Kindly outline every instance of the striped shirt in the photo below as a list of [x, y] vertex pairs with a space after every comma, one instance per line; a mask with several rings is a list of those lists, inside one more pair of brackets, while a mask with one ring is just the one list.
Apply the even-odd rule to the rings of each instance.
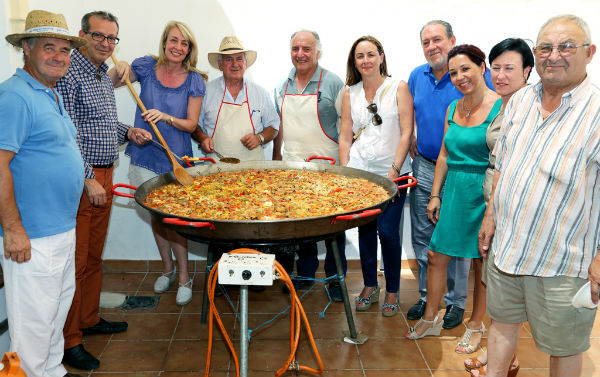
[[493, 244], [496, 265], [501, 270], [509, 274], [549, 277], [562, 275], [587, 279], [589, 267], [600, 242], [600, 89], [587, 77], [580, 85], [562, 96], [560, 106], [545, 119], [542, 118], [542, 83], [527, 87], [514, 94], [507, 105], [499, 139], [494, 152], [497, 156], [496, 167], [500, 174], [494, 197], [494, 214], [496, 229]]
[[69, 68], [65, 76], [58, 81], [55, 87], [58, 92], [63, 96], [65, 108], [69, 114], [77, 130], [76, 140], [85, 164], [85, 179], [95, 178], [92, 165], [107, 165], [113, 163], [118, 157], [118, 146], [126, 141], [125, 137], [129, 126], [119, 122], [118, 120], [114, 90], [111, 80], [107, 73], [108, 66], [104, 62], [99, 68], [93, 65], [79, 50], [75, 49], [72, 54]]

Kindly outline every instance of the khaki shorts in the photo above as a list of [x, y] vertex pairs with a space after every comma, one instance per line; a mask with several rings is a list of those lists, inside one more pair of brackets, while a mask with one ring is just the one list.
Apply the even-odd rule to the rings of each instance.
[[570, 356], [585, 352], [590, 346], [590, 336], [596, 313], [596, 309], [576, 308], [571, 305], [571, 300], [580, 287], [586, 283], [584, 279], [564, 276], [548, 277], [539, 277], [520, 275], [513, 275], [502, 272], [496, 267], [492, 255], [488, 262], [487, 287], [487, 312], [493, 320], [505, 323], [519, 323], [528, 321], [536, 344], [541, 351], [553, 356]]
[[130, 163], [129, 168], [128, 177], [131, 185], [138, 187], [142, 185], [145, 182], [159, 175], [152, 171], [136, 165]]

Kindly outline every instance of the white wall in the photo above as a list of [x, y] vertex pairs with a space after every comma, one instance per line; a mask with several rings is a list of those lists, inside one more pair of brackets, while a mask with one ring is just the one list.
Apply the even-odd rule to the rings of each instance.
[[[487, 52], [494, 44], [507, 37], [528, 38], [535, 41], [539, 27], [547, 18], [560, 13], [573, 13], [585, 18], [594, 33], [600, 33], [600, 1], [586, 0], [559, 1], [555, 0], [425, 0], [412, 2], [387, 0], [365, 2], [354, 0], [303, 0], [297, 1], [249, 0], [106, 0], [102, 2], [83, 0], [57, 0], [53, 1], [29, 0], [30, 9], [45, 9], [65, 14], [72, 32], [78, 31], [81, 17], [85, 12], [100, 8], [109, 11], [119, 17], [121, 42], [114, 53], [120, 59], [130, 61], [142, 55], [157, 52], [158, 40], [165, 24], [174, 18], [190, 24], [200, 45], [199, 69], [208, 71], [211, 79], [219, 74], [207, 64], [206, 55], [209, 51], [217, 51], [222, 36], [235, 34], [243, 40], [245, 47], [258, 50], [258, 60], [246, 75], [270, 91], [286, 77], [292, 66], [289, 57], [289, 36], [293, 31], [303, 28], [314, 29], [320, 34], [323, 47], [321, 65], [344, 78], [348, 50], [355, 39], [364, 34], [373, 35], [381, 41], [385, 49], [390, 74], [407, 80], [410, 70], [424, 62], [419, 42], [419, 31], [423, 24], [432, 19], [442, 19], [452, 23], [458, 42], [475, 44]], [[137, 210], [135, 204], [119, 197], [115, 202], [104, 257], [108, 259], [159, 259], [148, 225], [143, 222], [144, 214]], [[126, 89], [122, 88], [116, 91], [120, 120], [133, 123], [135, 105]], [[126, 182], [128, 159], [122, 155], [115, 173], [115, 182]], [[3, 45], [0, 49], [0, 81], [6, 78], [5, 66], [9, 60]], [[592, 77], [599, 77], [598, 56], [588, 70]], [[406, 223], [404, 249], [406, 255], [412, 255]], [[349, 258], [359, 258], [355, 242], [349, 249]], [[4, 31], [7, 18], [1, 17], [0, 31]], [[202, 255], [196, 244], [192, 249], [194, 253]], [[538, 76], [534, 74], [530, 80], [535, 83]], [[12, 66], [7, 72], [13, 72], [16, 67]]]

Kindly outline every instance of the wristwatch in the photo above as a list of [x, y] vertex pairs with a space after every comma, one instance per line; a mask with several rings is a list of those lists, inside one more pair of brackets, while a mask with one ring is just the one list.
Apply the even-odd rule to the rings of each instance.
[[264, 137], [259, 133], [257, 135], [260, 139], [260, 145], [264, 145], [265, 141]]

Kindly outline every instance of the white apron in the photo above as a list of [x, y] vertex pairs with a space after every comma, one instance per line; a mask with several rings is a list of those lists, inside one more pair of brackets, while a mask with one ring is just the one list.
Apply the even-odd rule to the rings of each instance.
[[283, 134], [283, 160], [294, 161], [303, 161], [312, 156], [323, 156], [335, 158], [336, 162], [339, 158], [339, 147], [337, 142], [329, 137], [322, 128], [318, 113], [318, 96], [323, 70], [321, 70], [317, 92], [314, 94], [291, 94], [287, 93], [287, 84], [281, 106], [281, 118], [282, 124], [285, 124]]
[[[227, 89], [225, 88], [212, 136], [214, 145], [214, 149], [224, 156], [237, 158], [243, 161], [265, 160], [263, 149], [261, 144], [252, 150], [248, 150], [240, 141], [242, 137], [250, 133], [255, 134], [255, 129], [251, 117], [249, 106], [247, 91], [247, 87], [245, 84], [246, 100], [241, 104], [229, 103], [224, 101], [225, 94]], [[211, 157], [218, 161], [214, 153]]]

